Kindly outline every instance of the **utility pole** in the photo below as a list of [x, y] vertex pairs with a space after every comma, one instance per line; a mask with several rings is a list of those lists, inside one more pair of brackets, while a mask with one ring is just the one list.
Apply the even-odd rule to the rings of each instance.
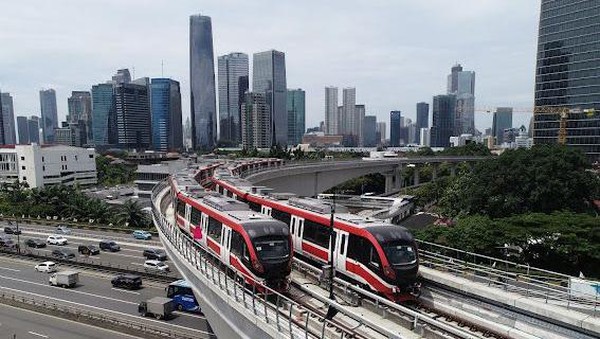
[[[330, 225], [330, 242], [329, 265], [330, 269], [329, 284], [329, 299], [335, 302], [335, 297], [333, 291], [333, 282], [335, 275], [334, 261], [335, 245], [335, 233], [334, 226], [335, 204], [335, 200], [336, 194], [334, 190], [333, 198], [333, 202], [331, 206]], [[337, 309], [331, 305], [329, 305], [328, 310], [325, 316], [325, 319], [330, 320], [338, 313]]]

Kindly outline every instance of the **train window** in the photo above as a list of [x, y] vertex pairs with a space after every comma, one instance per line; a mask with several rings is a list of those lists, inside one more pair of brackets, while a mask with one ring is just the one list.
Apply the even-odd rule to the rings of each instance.
[[231, 252], [239, 258], [241, 258], [243, 249], [244, 241], [243, 237], [236, 231], [232, 231], [231, 250]]
[[330, 235], [329, 228], [309, 220], [305, 218], [304, 227], [304, 236], [303, 238], [320, 246], [324, 248], [329, 248], [329, 243]]
[[369, 243], [369, 249], [370, 247], [369, 254], [370, 252], [369, 259], [369, 265], [377, 270], [381, 269], [381, 262], [378, 254], [375, 248], [372, 244]]
[[291, 220], [290, 229], [290, 233], [293, 235], [295, 235], [295, 228], [296, 218], [292, 218]]
[[249, 201], [248, 204], [251, 210], [255, 211], [256, 212], [260, 212], [261, 210], [261, 205], [251, 201]]
[[353, 234], [349, 234], [348, 240], [348, 244], [347, 257], [358, 261], [362, 263], [366, 264], [368, 260], [368, 256], [369, 252], [365, 250], [365, 243], [369, 243], [363, 238]]
[[193, 207], [192, 208], [191, 215], [191, 219], [190, 221], [192, 225], [199, 225], [201, 220], [201, 211]]
[[223, 194], [224, 189], [222, 188], [224, 187], [220, 186], [218, 188], [218, 192], [221, 194]]
[[209, 217], [208, 230], [208, 236], [219, 242], [220, 242], [221, 235], [222, 231], [222, 223], [211, 217]]
[[344, 255], [345, 247], [346, 235], [344, 234], [342, 234], [341, 237], [340, 255]]
[[229, 197], [233, 197], [233, 193], [231, 191], [227, 191], [226, 195]]
[[185, 203], [183, 201], [179, 200], [177, 202], [177, 214], [179, 214], [181, 216], [185, 216]]
[[285, 223], [287, 224], [285, 225], [290, 225], [291, 216], [288, 213], [274, 209], [271, 212], [271, 216], [276, 219]]

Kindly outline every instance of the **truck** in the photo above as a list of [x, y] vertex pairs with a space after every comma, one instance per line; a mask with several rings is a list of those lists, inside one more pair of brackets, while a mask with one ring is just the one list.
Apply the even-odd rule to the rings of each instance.
[[79, 272], [73, 271], [60, 271], [50, 275], [49, 280], [49, 284], [53, 286], [64, 287], [75, 287], [79, 280], [79, 275], [78, 277]]
[[146, 301], [142, 301], [138, 306], [138, 311], [142, 317], [149, 316], [153, 316], [157, 319], [166, 319], [170, 318], [174, 309], [174, 305], [173, 301], [169, 298], [161, 297], [154, 297]]

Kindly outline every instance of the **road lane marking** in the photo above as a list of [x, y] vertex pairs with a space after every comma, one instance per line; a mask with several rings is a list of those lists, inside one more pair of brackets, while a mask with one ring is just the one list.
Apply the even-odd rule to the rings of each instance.
[[46, 335], [42, 334], [31, 331], [27, 332], [32, 335], [38, 336], [44, 338], [50, 338]]
[[16, 269], [1, 267], [0, 268], [0, 269], [7, 270], [15, 272], [20, 272], [20, 270]]
[[115, 287], [111, 288], [113, 290], [125, 293], [135, 294], [136, 295], [140, 295], [140, 293], [138, 292], [125, 290], [123, 289], [113, 288]]
[[178, 315], [180, 316], [184, 316], [196, 318], [201, 319], [206, 319], [206, 317], [198, 314], [189, 313], [187, 312], [173, 311], [173, 313]]
[[141, 266], [145, 265], [142, 263], [137, 263], [133, 262], [129, 264]]

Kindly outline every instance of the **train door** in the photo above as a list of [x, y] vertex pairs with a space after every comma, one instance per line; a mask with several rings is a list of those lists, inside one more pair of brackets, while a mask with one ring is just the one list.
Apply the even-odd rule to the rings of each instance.
[[185, 217], [184, 228], [188, 233], [190, 229], [191, 211], [191, 205], [187, 204], [185, 206]]
[[266, 215], [271, 216], [272, 208], [267, 206], [262, 205], [261, 208], [261, 213]]
[[292, 215], [291, 217], [290, 232], [292, 236], [292, 241], [293, 247], [295, 252], [299, 253], [303, 253], [302, 248], [302, 240], [304, 224], [304, 219], [298, 216]]
[[221, 245], [221, 250], [220, 252], [222, 261], [226, 264], [229, 264], [230, 262], [229, 258], [230, 254], [231, 235], [232, 231], [230, 227], [223, 226], [222, 228]]
[[201, 227], [201, 232], [202, 236], [199, 240], [202, 245], [206, 248], [207, 246], [208, 225], [208, 216], [206, 213], [202, 213], [201, 218], [201, 222], [199, 227]]
[[339, 230], [335, 230], [337, 237], [336, 235], [334, 250], [334, 263], [336, 270], [343, 272], [347, 271], [346, 270], [346, 259], [347, 255], [348, 241], [349, 233], [344, 231]]

